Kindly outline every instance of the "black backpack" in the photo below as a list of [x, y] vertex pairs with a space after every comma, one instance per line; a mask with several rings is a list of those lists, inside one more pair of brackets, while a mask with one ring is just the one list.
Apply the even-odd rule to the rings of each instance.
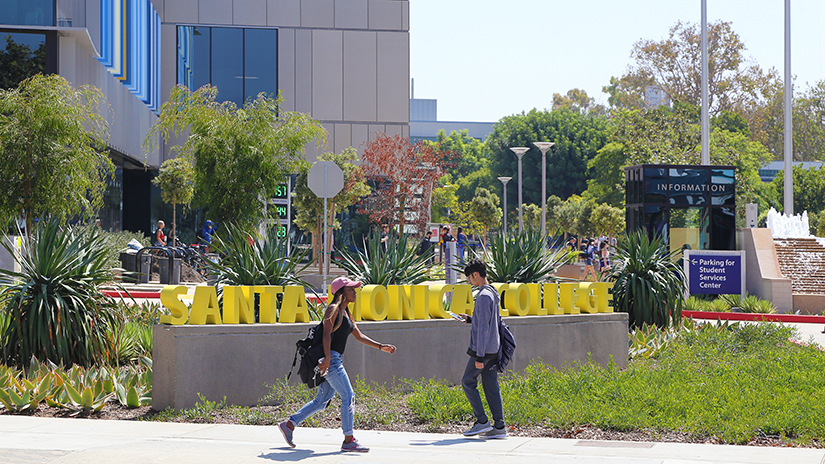
[[290, 372], [287, 377], [287, 381], [290, 377], [299, 357], [300, 357], [300, 362], [298, 370], [298, 374], [302, 382], [310, 388], [314, 388], [324, 382], [325, 378], [316, 370], [319, 361], [324, 355], [322, 340], [323, 340], [323, 321], [317, 325], [310, 328], [307, 337], [296, 342], [296, 350]]
[[496, 366], [497, 372], [503, 372], [513, 356], [516, 347], [516, 343], [513, 335], [506, 324], [503, 321], [499, 314], [499, 328], [500, 344]]

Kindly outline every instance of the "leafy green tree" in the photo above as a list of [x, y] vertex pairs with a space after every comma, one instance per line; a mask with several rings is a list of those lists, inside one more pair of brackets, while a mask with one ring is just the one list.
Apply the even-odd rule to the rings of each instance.
[[573, 230], [581, 237], [593, 237], [600, 232], [592, 220], [592, 216], [595, 206], [595, 204], [591, 201], [578, 196], [573, 196], [570, 200], [579, 202], [579, 213]]
[[[808, 211], [808, 215], [821, 213], [825, 208], [825, 168], [817, 168], [805, 169], [797, 165], [792, 168], [793, 184], [793, 206], [795, 214], [800, 214], [804, 211]], [[780, 171], [769, 185], [770, 206], [774, 207], [780, 212], [784, 210], [784, 172]]]
[[564, 232], [565, 241], [568, 233], [576, 233], [575, 230], [576, 226], [582, 207], [582, 203], [579, 197], [575, 196], [569, 198], [555, 208], [555, 215], [558, 227]]
[[102, 205], [107, 179], [114, 173], [114, 166], [105, 152], [108, 135], [108, 124], [98, 111], [106, 107], [105, 98], [99, 90], [91, 86], [73, 87], [64, 77], [36, 75], [20, 83], [16, 89], [0, 90], [0, 179], [0, 219], [4, 223], [16, 218], [25, 218], [27, 231], [31, 231], [32, 220], [36, 217], [44, 219], [49, 216], [90, 218]]
[[563, 202], [559, 197], [555, 195], [551, 195], [546, 201], [546, 213], [547, 229], [548, 233], [552, 233], [551, 229], [553, 224], [557, 223], [557, 209]]
[[456, 188], [457, 202], [471, 202], [477, 188], [481, 187], [491, 190], [496, 187], [498, 181], [494, 178], [490, 169], [490, 160], [484, 149], [483, 143], [479, 140], [469, 136], [468, 131], [465, 129], [460, 131], [452, 131], [448, 137], [443, 129], [437, 132], [436, 141], [428, 142], [432, 148], [442, 153], [448, 162], [447, 170], [452, 176]]
[[625, 212], [623, 208], [619, 208], [613, 207], [607, 204], [599, 204], [594, 208], [590, 219], [597, 234], [602, 234], [613, 238], [625, 230]]
[[[658, 85], [672, 100], [697, 105], [701, 105], [701, 32], [698, 25], [679, 21], [671, 27], [668, 38], [660, 41], [642, 39], [635, 43], [630, 55], [635, 62], [621, 78], [611, 78], [610, 84], [602, 90], [610, 94], [609, 103], [615, 108], [644, 108], [644, 93], [647, 86]], [[729, 22], [719, 21], [708, 25], [709, 78], [709, 105], [711, 114], [716, 114], [724, 110], [736, 111], [750, 106], [760, 98], [760, 89], [770, 81], [772, 73], [766, 75], [758, 65], [748, 62], [745, 56], [746, 47]]]
[[433, 188], [431, 203], [431, 222], [444, 223], [450, 222], [450, 216], [448, 213], [456, 210], [456, 206], [460, 203], [456, 194], [459, 185], [452, 183], [452, 174], [446, 174], [438, 180], [437, 186]]
[[188, 133], [185, 143], [174, 148], [193, 160], [195, 175], [195, 197], [198, 205], [209, 209], [212, 217], [220, 222], [234, 222], [240, 225], [253, 225], [266, 218], [266, 199], [273, 197], [279, 184], [289, 175], [297, 171], [305, 145], [314, 140], [323, 141], [326, 133], [320, 124], [304, 114], [286, 111], [280, 108], [282, 100], [262, 94], [239, 109], [233, 102], [216, 102], [217, 87], [205, 86], [193, 92], [180, 84], [173, 89], [168, 100], [161, 106], [159, 118], [149, 131], [144, 146], [148, 149], [154, 147], [159, 133], [168, 144], [170, 139]]
[[623, 144], [612, 142], [600, 149], [595, 157], [588, 162], [588, 187], [583, 196], [597, 203], [606, 203], [613, 206], [622, 207], [625, 203], [625, 178], [623, 168], [628, 165], [627, 157]]
[[522, 208], [523, 216], [523, 220], [525, 228], [541, 231], [541, 207], [537, 205], [533, 204], [525, 204]]
[[602, 115], [606, 114], [606, 109], [601, 105], [597, 104], [593, 98], [588, 96], [586, 91], [576, 88], [568, 91], [566, 95], [562, 95], [557, 93], [553, 93], [553, 110], [557, 110], [565, 108], [575, 112], [583, 114]]
[[189, 205], [192, 199], [194, 190], [194, 171], [190, 159], [183, 157], [176, 157], [163, 162], [159, 170], [159, 175], [151, 181], [161, 189], [161, 195], [162, 199], [165, 203], [172, 204], [173, 212], [172, 228], [170, 233], [170, 237], [176, 237], [176, 205], [181, 204], [185, 206]]
[[[358, 158], [356, 150], [352, 147], [344, 149], [340, 154], [326, 153], [319, 156], [319, 161], [331, 161], [341, 168], [344, 174], [344, 188], [327, 202], [328, 224], [331, 230], [338, 230], [342, 225], [335, 217], [337, 213], [355, 204], [362, 198], [370, 194], [370, 189], [365, 180], [362, 170], [357, 164]], [[303, 160], [300, 164], [300, 172], [297, 180], [293, 202], [296, 212], [294, 221], [297, 226], [303, 230], [311, 233], [313, 237], [313, 248], [316, 254], [321, 252], [321, 232], [323, 225], [324, 201], [313, 193], [307, 185], [307, 178], [308, 172], [312, 165]]]
[[6, 34], [5, 39], [6, 45], [5, 50], [0, 50], [0, 89], [8, 89], [15, 88], [26, 79], [37, 74], [45, 72], [46, 54], [45, 42], [40, 44], [37, 49], [33, 50], [27, 45], [18, 43], [13, 40], [10, 34]]
[[477, 221], [483, 225], [484, 229], [484, 235], [487, 236], [490, 229], [495, 229], [499, 227], [501, 223], [503, 215], [502, 210], [499, 206], [500, 200], [497, 195], [484, 188], [478, 188], [475, 193], [474, 197], [470, 203], [471, 205], [470, 210]]
[[[604, 118], [584, 115], [565, 109], [549, 112], [532, 109], [529, 113], [503, 117], [494, 127], [494, 131], [486, 140], [485, 147], [491, 159], [491, 170], [495, 176], [512, 176], [513, 180], [510, 185], [517, 189], [518, 176], [517, 157], [509, 148], [518, 146], [531, 148], [522, 158], [523, 171], [523, 203], [541, 204], [541, 153], [532, 143], [538, 141], [550, 141], [556, 144], [547, 154], [547, 195], [556, 195], [563, 199], [582, 192], [586, 189], [587, 174], [587, 164], [608, 141], [607, 123]], [[508, 195], [508, 210], [518, 206], [518, 195]]]

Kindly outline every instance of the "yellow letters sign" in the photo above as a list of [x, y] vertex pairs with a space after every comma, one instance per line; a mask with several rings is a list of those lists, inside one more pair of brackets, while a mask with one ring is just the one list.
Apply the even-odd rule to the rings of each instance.
[[[187, 287], [168, 285], [160, 291], [161, 304], [171, 313], [160, 318], [162, 324], [177, 325], [186, 324], [234, 324], [310, 322], [309, 309], [304, 288], [299, 286], [223, 286], [223, 300], [219, 302], [215, 288], [206, 286], [196, 287], [191, 310], [179, 298], [187, 293]], [[385, 320], [442, 319], [451, 318], [443, 307], [448, 302], [452, 312], [472, 314], [473, 306], [472, 286], [464, 284], [437, 284], [394, 286], [367, 285], [358, 290], [356, 303], [350, 307], [356, 320], [380, 321]], [[611, 288], [613, 283], [601, 282], [566, 282], [557, 284], [493, 283], [494, 288], [503, 296], [504, 304], [500, 311], [503, 316], [533, 316], [608, 312], [613, 312]]]

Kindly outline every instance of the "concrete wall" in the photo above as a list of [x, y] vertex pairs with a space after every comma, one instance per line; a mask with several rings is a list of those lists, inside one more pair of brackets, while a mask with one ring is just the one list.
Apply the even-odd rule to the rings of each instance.
[[109, 122], [109, 146], [139, 163], [145, 162], [156, 167], [160, 165], [160, 151], [156, 149], [145, 157], [142, 145], [145, 136], [158, 117], [152, 111], [113, 76], [97, 59], [98, 55], [85, 29], [63, 29], [58, 32], [58, 47], [59, 51], [58, 64], [59, 74], [76, 86], [89, 84], [98, 88], [106, 97], [109, 107], [100, 110]]
[[162, 59], [161, 96], [164, 100], [177, 81], [176, 25], [195, 25], [278, 28], [278, 85], [287, 110], [308, 113], [328, 130], [328, 147], [316, 148], [313, 144], [307, 147], [306, 159], [314, 161], [319, 153], [330, 151], [338, 152], [351, 146], [362, 152], [365, 142], [374, 139], [376, 131], [409, 137], [409, 0], [152, 0], [162, 20]]
[[769, 229], [765, 228], [748, 228], [737, 230], [737, 242], [740, 248], [746, 252], [746, 289], [748, 293], [773, 302], [776, 306], [779, 313], [791, 313], [795, 307], [795, 298], [792, 294], [791, 280], [785, 277], [781, 273], [774, 246], [773, 238]]
[[[290, 369], [297, 340], [305, 337], [310, 324], [255, 324], [251, 325], [172, 326], [156, 325], [154, 329], [153, 368], [153, 408], [159, 410], [171, 407], [178, 409], [193, 406], [199, 393], [212, 400], [218, 400], [226, 396], [228, 404], [254, 405], [268, 392], [265, 386], [285, 377]], [[467, 360], [466, 352], [469, 341], [469, 326], [450, 320], [358, 322], [360, 330], [378, 342], [395, 344], [399, 350], [392, 356], [361, 344], [350, 336], [345, 354], [345, 365], [352, 380], [358, 375], [370, 382], [391, 382], [395, 379], [440, 379], [458, 383]], [[575, 361], [586, 361], [591, 355], [594, 362], [605, 365], [612, 360], [621, 368], [626, 367], [628, 352], [628, 318], [626, 313], [515, 317], [504, 318], [515, 336], [518, 345], [510, 369], [520, 371], [539, 358], [549, 365], [560, 367]]]

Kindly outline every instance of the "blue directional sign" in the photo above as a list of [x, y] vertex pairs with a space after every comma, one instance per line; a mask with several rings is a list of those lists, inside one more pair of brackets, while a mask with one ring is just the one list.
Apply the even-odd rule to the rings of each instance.
[[685, 250], [685, 271], [689, 284], [689, 293], [694, 294], [743, 294], [745, 290], [745, 272], [744, 267], [745, 257], [743, 251], [729, 251]]

